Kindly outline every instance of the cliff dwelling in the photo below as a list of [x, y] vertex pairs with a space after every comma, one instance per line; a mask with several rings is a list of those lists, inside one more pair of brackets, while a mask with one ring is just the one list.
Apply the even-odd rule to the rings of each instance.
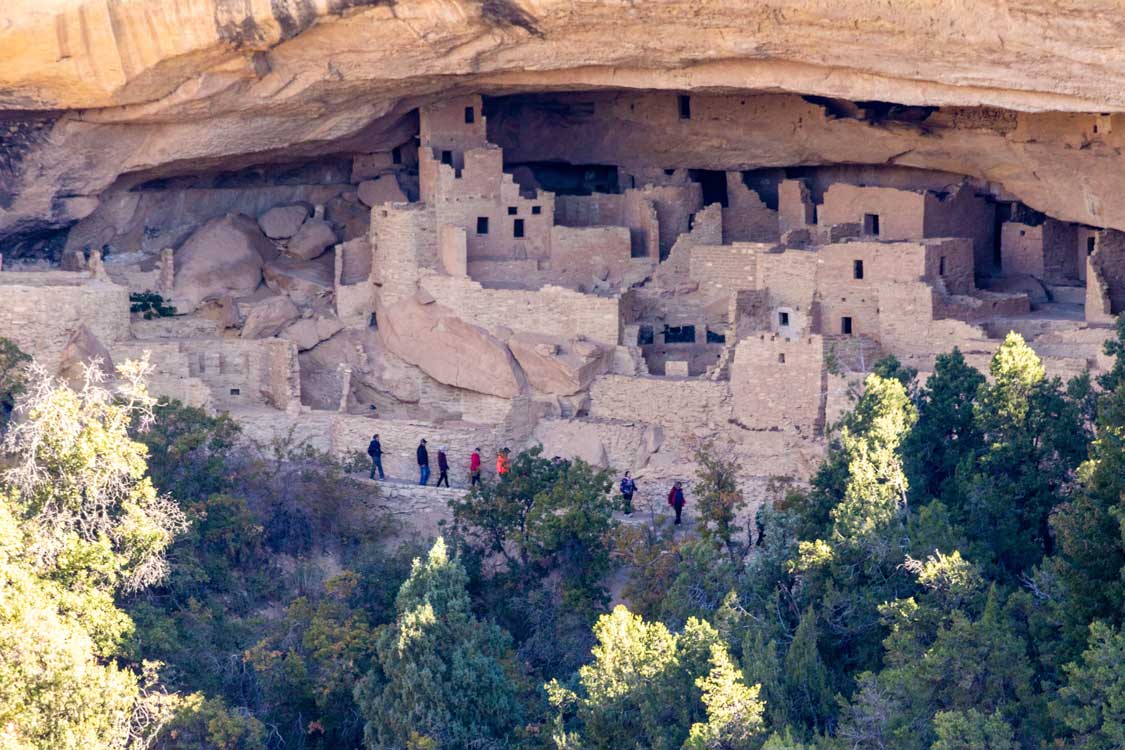
[[[643, 472], [653, 488], [692, 474], [692, 447], [703, 440], [719, 440], [740, 455], [754, 494], [773, 476], [805, 480], [825, 452], [825, 433], [873, 364], [888, 354], [925, 376], [937, 355], [957, 347], [982, 370], [1007, 331], [1021, 332], [1056, 376], [1104, 366], [1101, 344], [1115, 315], [1125, 310], [1125, 226], [1117, 192], [1082, 202], [1070, 172], [1054, 181], [1006, 167], [1007, 182], [991, 173], [989, 152], [1058, 131], [1108, 149], [1117, 116], [1034, 114], [987, 107], [907, 107], [761, 92], [596, 91], [444, 93], [374, 120], [355, 137], [303, 151], [245, 154], [194, 165], [187, 159], [118, 173], [78, 219], [20, 215], [20, 199], [8, 202], [1, 283], [0, 331], [53, 369], [99, 354], [112, 361], [149, 356], [154, 393], [208, 409], [229, 411], [255, 439], [295, 434], [336, 455], [362, 449], [372, 432], [382, 435], [388, 475], [413, 477], [413, 447], [422, 438], [438, 439], [455, 456], [542, 444], [548, 455], [578, 456], [598, 465]], [[175, 314], [148, 315], [135, 301], [155, 292]]]

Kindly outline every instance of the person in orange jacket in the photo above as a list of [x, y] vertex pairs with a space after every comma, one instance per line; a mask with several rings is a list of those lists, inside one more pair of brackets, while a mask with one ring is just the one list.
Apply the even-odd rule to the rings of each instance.
[[510, 461], [508, 457], [510, 452], [508, 448], [503, 448], [497, 453], [496, 468], [497, 476], [501, 478], [509, 472], [510, 468]]

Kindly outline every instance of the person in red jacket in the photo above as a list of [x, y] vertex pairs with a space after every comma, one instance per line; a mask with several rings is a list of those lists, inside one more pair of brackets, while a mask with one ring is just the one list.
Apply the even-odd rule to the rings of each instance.
[[685, 498], [681, 481], [676, 481], [670, 491], [668, 497], [668, 504], [675, 510], [675, 525], [680, 525], [682, 511], [685, 504]]
[[473, 450], [470, 459], [470, 486], [474, 486], [480, 483], [481, 477], [481, 465], [482, 465], [479, 446]]

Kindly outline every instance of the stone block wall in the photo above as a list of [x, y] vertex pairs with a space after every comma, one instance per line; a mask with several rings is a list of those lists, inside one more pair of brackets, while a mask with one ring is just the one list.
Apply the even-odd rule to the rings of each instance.
[[700, 439], [710, 436], [732, 416], [730, 392], [727, 382], [699, 379], [673, 380], [651, 377], [634, 377], [615, 375], [605, 375], [597, 378], [590, 388], [590, 418], [644, 423], [661, 426], [665, 442], [682, 449], [688, 448]]
[[739, 242], [776, 242], [780, 236], [778, 211], [768, 208], [756, 192], [746, 186], [740, 172], [727, 172], [726, 176], [728, 204], [723, 210], [723, 244]]
[[810, 190], [806, 183], [801, 180], [783, 180], [778, 185], [779, 205], [778, 215], [779, 223], [779, 231], [783, 234], [792, 230], [810, 227], [817, 223], [817, 216]]
[[129, 290], [123, 286], [91, 279], [81, 272], [52, 272], [0, 272], [0, 336], [12, 340], [24, 351], [33, 356], [52, 373], [57, 368], [61, 354], [69, 338], [83, 324], [107, 347], [129, 336], [130, 315]]
[[824, 428], [827, 379], [824, 358], [824, 339], [818, 335], [791, 339], [771, 334], [750, 335], [737, 344], [731, 371], [730, 389], [733, 395], [733, 414], [740, 424], [752, 430], [813, 433]]
[[421, 270], [437, 268], [438, 246], [434, 212], [422, 204], [389, 204], [372, 209], [373, 276], [376, 284], [380, 285], [378, 296], [382, 304], [386, 305], [414, 294]]
[[[448, 97], [419, 108], [419, 140], [423, 146], [439, 150], [454, 150], [461, 151], [484, 145], [487, 139], [486, 132], [487, 128], [480, 95], [468, 95], [457, 97]], [[472, 110], [471, 122], [467, 122], [467, 110]]]
[[957, 190], [946, 193], [926, 192], [923, 201], [924, 216], [922, 237], [933, 238], [955, 237], [972, 239], [972, 267], [977, 274], [985, 275], [993, 271], [993, 255], [995, 227], [995, 205], [977, 195], [971, 187], [962, 184]]
[[1110, 314], [1115, 315], [1125, 311], [1125, 232], [1114, 230], [1105, 230], [1099, 234], [1094, 254], [1090, 256], [1091, 266], [1096, 269], [1101, 282], [1105, 285], [1105, 295], [1108, 300]]
[[758, 254], [769, 250], [772, 245], [757, 243], [739, 243], [731, 245], [698, 245], [692, 251], [689, 266], [689, 275], [692, 280], [698, 282], [701, 292], [714, 295], [731, 294], [739, 290], [757, 289], [756, 275]]
[[879, 216], [878, 238], [886, 240], [920, 239], [924, 236], [925, 198], [924, 193], [879, 187], [869, 187], [838, 183], [832, 185], [825, 191], [823, 201], [817, 212], [817, 224], [824, 226], [837, 224], [856, 223], [864, 226], [865, 215]]
[[551, 273], [569, 286], [588, 285], [596, 279], [619, 279], [632, 268], [630, 230], [626, 227], [611, 226], [595, 227], [574, 227], [556, 226], [551, 229]]
[[421, 279], [421, 286], [440, 303], [448, 307], [464, 320], [484, 328], [495, 334], [500, 327], [519, 332], [540, 333], [568, 338], [582, 337], [611, 346], [617, 346], [620, 326], [618, 298], [583, 294], [560, 287], [546, 286], [536, 291], [504, 289], [488, 289], [469, 279], [430, 274]]

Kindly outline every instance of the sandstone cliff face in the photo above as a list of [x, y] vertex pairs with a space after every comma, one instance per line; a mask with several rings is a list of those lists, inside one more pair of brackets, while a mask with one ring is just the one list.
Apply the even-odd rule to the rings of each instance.
[[[719, 0], [245, 0], [132, 0], [10, 0], [0, 8], [0, 110], [12, 110], [0, 127], [0, 239], [71, 223], [93, 212], [104, 189], [157, 176], [396, 145], [413, 133], [416, 104], [454, 91], [475, 90], [487, 93], [612, 89], [713, 92], [766, 91], [933, 106], [986, 106], [1015, 111], [1112, 113], [1125, 110], [1125, 16], [1117, 3], [1060, 1], [1014, 4], [996, 0], [920, 0], [905, 5], [872, 0], [828, 3], [811, 0], [730, 3]], [[1015, 127], [1000, 133], [968, 116], [951, 123], [934, 143], [926, 127], [905, 127], [882, 138], [825, 126], [801, 133], [776, 147], [768, 160], [745, 154], [736, 159], [744, 167], [819, 160], [956, 168], [989, 180], [1000, 179], [1032, 207], [1049, 208], [1044, 172], [1066, 178], [1058, 217], [1125, 229], [1116, 164], [1120, 144], [1111, 134], [1089, 140], [1092, 118], [1013, 113]]]

